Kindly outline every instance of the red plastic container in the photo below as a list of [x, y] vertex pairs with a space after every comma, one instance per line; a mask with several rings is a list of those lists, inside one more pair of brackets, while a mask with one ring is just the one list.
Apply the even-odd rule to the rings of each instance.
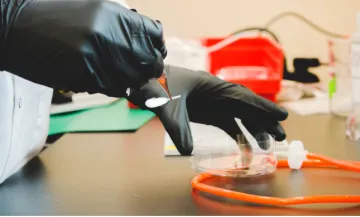
[[[283, 74], [284, 54], [281, 46], [276, 42], [264, 36], [256, 36], [252, 37], [244, 37], [220, 49], [209, 54], [209, 72], [227, 81], [244, 85], [256, 93], [272, 101], [276, 101], [276, 95], [280, 90]], [[225, 39], [226, 38], [207, 38], [202, 40], [203, 45], [209, 47]]]

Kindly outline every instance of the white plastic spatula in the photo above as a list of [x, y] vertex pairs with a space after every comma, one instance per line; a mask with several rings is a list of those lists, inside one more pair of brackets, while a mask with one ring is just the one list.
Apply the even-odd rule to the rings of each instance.
[[246, 139], [249, 143], [253, 149], [255, 149], [259, 147], [257, 140], [252, 136], [243, 124], [241, 120], [237, 118], [235, 118], [235, 120], [237, 124], [242, 132]]
[[258, 143], [255, 138], [251, 135], [244, 125], [243, 125], [241, 120], [237, 118], [234, 119], [245, 137], [248, 143], [242, 144], [238, 143], [241, 141], [237, 141], [239, 149], [240, 149], [241, 153], [241, 161], [239, 161], [239, 157], [235, 162], [235, 163], [236, 168], [239, 162], [240, 162], [242, 167], [244, 167], [246, 168], [250, 166], [252, 162], [253, 156], [253, 150], [258, 148], [259, 147]]
[[[237, 118], [235, 118], [235, 120], [241, 131], [248, 143], [246, 144], [239, 144], [239, 140], [238, 142], [238, 146], [240, 150], [243, 154], [244, 156], [241, 157], [244, 157], [245, 155], [250, 156], [252, 156], [254, 152], [255, 153], [269, 154], [274, 151], [273, 150], [273, 149], [264, 150], [259, 146], [258, 142], [253, 136], [246, 128], [243, 124], [241, 120]], [[246, 162], [247, 166], [248, 165], [251, 163], [251, 159]], [[268, 138], [271, 140], [274, 138], [270, 137]]]

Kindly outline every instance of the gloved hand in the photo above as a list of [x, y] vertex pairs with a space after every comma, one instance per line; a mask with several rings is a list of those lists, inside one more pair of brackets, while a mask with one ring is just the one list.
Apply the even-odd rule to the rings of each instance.
[[127, 9], [115, 2], [103, 0], [0, 0], [0, 71], [5, 70], [31, 81], [54, 88], [76, 92], [103, 93], [117, 97], [124, 96], [127, 88], [139, 86], [151, 78], [158, 77], [162, 74], [164, 65], [163, 60], [167, 53], [163, 38], [163, 29], [159, 21], [155, 21], [132, 10]]
[[224, 81], [214, 76], [207, 72], [196, 71], [172, 66], [164, 66], [168, 76], [168, 83], [171, 94], [174, 97], [181, 95], [181, 97], [173, 100], [166, 104], [156, 108], [150, 109], [146, 107], [145, 103], [147, 99], [155, 97], [167, 97], [166, 93], [158, 82], [152, 79], [147, 84], [140, 88], [132, 91], [127, 99], [141, 108], [148, 109], [154, 112], [159, 118], [179, 151], [183, 155], [190, 155], [193, 149], [192, 138], [189, 126], [189, 121], [219, 127], [235, 139], [237, 135], [241, 132], [233, 117], [239, 117], [250, 133], [266, 132], [274, 136], [276, 141], [281, 141], [285, 139], [286, 135], [279, 122], [285, 120], [288, 115], [287, 111], [279, 107], [275, 104], [257, 95], [243, 86]]

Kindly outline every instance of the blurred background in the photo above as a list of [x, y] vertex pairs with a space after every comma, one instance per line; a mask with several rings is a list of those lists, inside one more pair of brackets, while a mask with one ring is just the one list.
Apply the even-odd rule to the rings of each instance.
[[[332, 32], [350, 35], [354, 33], [356, 29], [356, 12], [360, 10], [360, 0], [250, 0], [167, 0], [127, 0], [130, 7], [135, 8], [141, 13], [160, 20], [163, 23], [166, 36], [191, 37], [198, 37], [225, 36], [230, 34], [238, 29], [254, 26], [263, 26], [272, 18], [281, 13], [291, 11], [299, 13], [323, 28]], [[296, 57], [315, 57], [324, 62], [328, 62], [328, 40], [329, 36], [324, 35], [316, 31], [298, 19], [291, 17], [285, 17], [273, 24], [270, 29], [276, 34], [285, 50], [286, 56], [289, 60], [287, 64], [290, 70], [293, 70], [292, 59]], [[325, 67], [320, 67], [315, 70], [320, 78], [327, 80], [328, 78]]]

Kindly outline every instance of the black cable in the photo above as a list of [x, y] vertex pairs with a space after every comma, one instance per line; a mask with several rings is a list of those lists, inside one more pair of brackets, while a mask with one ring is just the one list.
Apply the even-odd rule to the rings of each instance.
[[271, 31], [266, 28], [258, 27], [248, 27], [250, 28], [241, 29], [236, 31], [231, 34], [232, 35], [240, 34], [241, 33], [245, 32], [254, 31], [265, 32], [269, 34], [273, 37], [276, 42], [279, 42], [279, 40], [277, 36]]
[[[304, 22], [314, 29], [322, 33], [323, 34], [336, 38], [346, 38], [346, 36], [328, 31], [308, 19], [302, 15], [295, 12], [284, 12], [277, 15], [268, 21], [264, 27], [250, 27], [238, 30], [232, 33], [231, 35], [234, 35], [239, 34], [245, 32], [254, 31], [265, 32], [271, 35], [275, 41], [281, 44], [276, 34], [269, 30], [270, 26], [272, 25], [283, 18], [290, 16], [297, 18]], [[284, 73], [288, 73], [289, 72], [287, 68], [287, 61], [285, 55], [284, 58]]]
[[310, 26], [314, 29], [322, 33], [323, 34], [336, 38], [346, 38], [346, 36], [341, 34], [335, 33], [327, 30], [321, 27], [308, 19], [304, 16], [298, 13], [290, 11], [291, 12], [284, 12], [279, 14], [268, 21], [264, 28], [267, 29], [269, 29], [271, 25], [272, 25], [281, 19], [287, 17], [293, 17], [297, 18]]
[[261, 32], [266, 32], [270, 34], [278, 43], [279, 41], [275, 34], [269, 30], [270, 26], [272, 25], [283, 18], [290, 16], [297, 18], [309, 25], [314, 29], [326, 35], [336, 38], [347, 38], [347, 36], [329, 31], [321, 27], [308, 19], [302, 15], [295, 12], [284, 12], [277, 15], [268, 21], [264, 27], [250, 27], [243, 29], [238, 30], [232, 33], [232, 35], [237, 34], [244, 32], [257, 30]]

